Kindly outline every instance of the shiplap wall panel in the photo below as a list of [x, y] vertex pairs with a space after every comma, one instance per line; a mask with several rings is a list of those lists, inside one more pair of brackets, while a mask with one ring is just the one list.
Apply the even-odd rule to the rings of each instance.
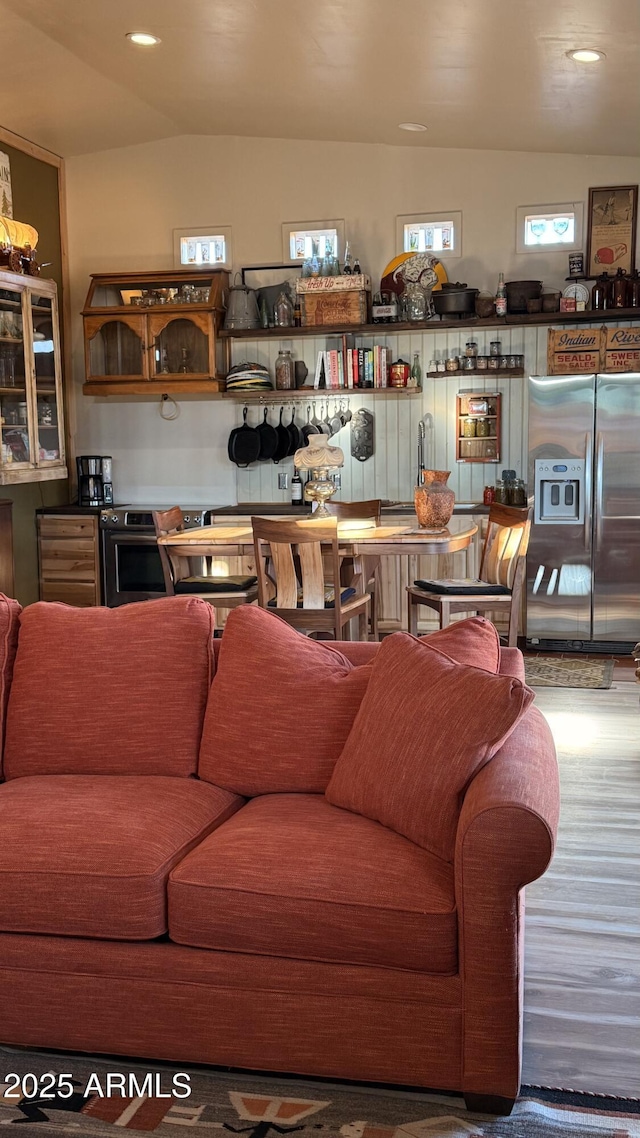
[[[481, 501], [484, 485], [493, 484], [503, 468], [514, 468], [519, 477], [527, 478], [527, 374], [547, 374], [547, 326], [520, 326], [499, 329], [465, 329], [393, 334], [388, 331], [355, 338], [356, 346], [369, 347], [378, 344], [389, 346], [393, 360], [401, 358], [411, 365], [417, 351], [423, 375], [423, 391], [420, 397], [395, 396], [372, 397], [363, 391], [328, 396], [330, 410], [342, 399], [354, 411], [364, 406], [375, 414], [375, 454], [364, 463], [351, 458], [349, 425], [330, 440], [344, 450], [345, 464], [341, 472], [342, 486], [335, 498], [347, 501], [378, 497], [395, 501], [412, 501], [417, 467], [418, 423], [424, 417], [426, 432], [425, 466], [452, 471], [449, 481], [458, 501]], [[499, 463], [456, 463], [456, 393], [466, 390], [499, 391], [502, 395], [501, 457]], [[526, 376], [509, 378], [493, 371], [481, 376], [425, 376], [435, 355], [461, 355], [469, 338], [477, 341], [479, 354], [488, 354], [491, 339], [500, 339], [503, 354], [524, 354]], [[290, 349], [295, 359], [303, 359], [309, 371], [308, 383], [314, 380], [317, 353], [327, 347], [327, 336], [232, 341], [232, 362], [253, 361], [266, 365], [274, 375], [276, 357], [281, 347]], [[292, 458], [279, 464], [261, 463], [237, 472], [237, 501], [289, 502], [291, 490], [278, 490], [278, 471], [294, 474]], [[308, 405], [320, 412], [321, 404], [326, 405], [327, 396], [319, 391], [312, 399], [296, 402], [298, 425], [306, 423]], [[269, 421], [276, 425], [281, 404], [285, 407], [285, 419], [290, 418], [292, 405], [284, 391], [282, 403], [270, 404]], [[254, 426], [263, 418], [260, 405], [251, 404], [248, 422]], [[242, 423], [242, 404], [238, 402], [236, 423]], [[621, 321], [630, 326], [639, 321]], [[600, 327], [597, 320], [590, 327]]]

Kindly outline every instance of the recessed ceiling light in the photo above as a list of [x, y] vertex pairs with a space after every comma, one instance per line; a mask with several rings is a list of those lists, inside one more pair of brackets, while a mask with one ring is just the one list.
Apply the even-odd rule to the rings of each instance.
[[573, 60], [582, 63], [591, 63], [600, 61], [606, 58], [605, 53], [601, 51], [593, 49], [584, 49], [567, 50], [566, 55]]
[[428, 129], [426, 125], [420, 123], [412, 122], [403, 122], [399, 124], [399, 129], [411, 132], [423, 132]]
[[149, 33], [143, 32], [131, 32], [126, 34], [126, 37], [132, 42], [141, 46], [153, 46], [158, 44], [161, 42], [160, 38]]

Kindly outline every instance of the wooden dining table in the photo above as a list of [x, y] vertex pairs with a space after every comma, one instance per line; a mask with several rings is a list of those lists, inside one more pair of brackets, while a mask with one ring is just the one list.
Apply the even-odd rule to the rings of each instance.
[[[337, 522], [340, 553], [344, 558], [353, 559], [355, 568], [358, 560], [366, 557], [443, 555], [460, 551], [469, 551], [478, 526], [464, 516], [453, 516], [446, 529], [440, 532], [432, 532], [419, 528], [414, 520], [406, 525], [398, 524], [359, 528], [355, 519]], [[171, 552], [178, 556], [191, 557], [248, 556], [254, 553], [252, 526], [245, 523], [233, 524], [217, 523], [158, 538], [158, 542], [171, 548]], [[277, 520], [277, 516], [270, 516], [270, 520]]]

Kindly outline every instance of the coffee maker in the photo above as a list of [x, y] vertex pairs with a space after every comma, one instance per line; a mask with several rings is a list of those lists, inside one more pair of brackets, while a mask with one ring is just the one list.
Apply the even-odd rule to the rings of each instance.
[[86, 455], [77, 457], [78, 491], [78, 505], [86, 507], [100, 507], [113, 505], [112, 456], [92, 456]]

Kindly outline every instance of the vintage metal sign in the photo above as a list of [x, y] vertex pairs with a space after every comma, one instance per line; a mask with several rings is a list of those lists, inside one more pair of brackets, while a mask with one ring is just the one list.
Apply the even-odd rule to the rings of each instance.
[[548, 335], [548, 374], [586, 374], [601, 371], [604, 337], [604, 329], [576, 328], [550, 329]]
[[640, 371], [640, 327], [618, 327], [606, 329], [606, 337], [603, 370], [607, 372]]

